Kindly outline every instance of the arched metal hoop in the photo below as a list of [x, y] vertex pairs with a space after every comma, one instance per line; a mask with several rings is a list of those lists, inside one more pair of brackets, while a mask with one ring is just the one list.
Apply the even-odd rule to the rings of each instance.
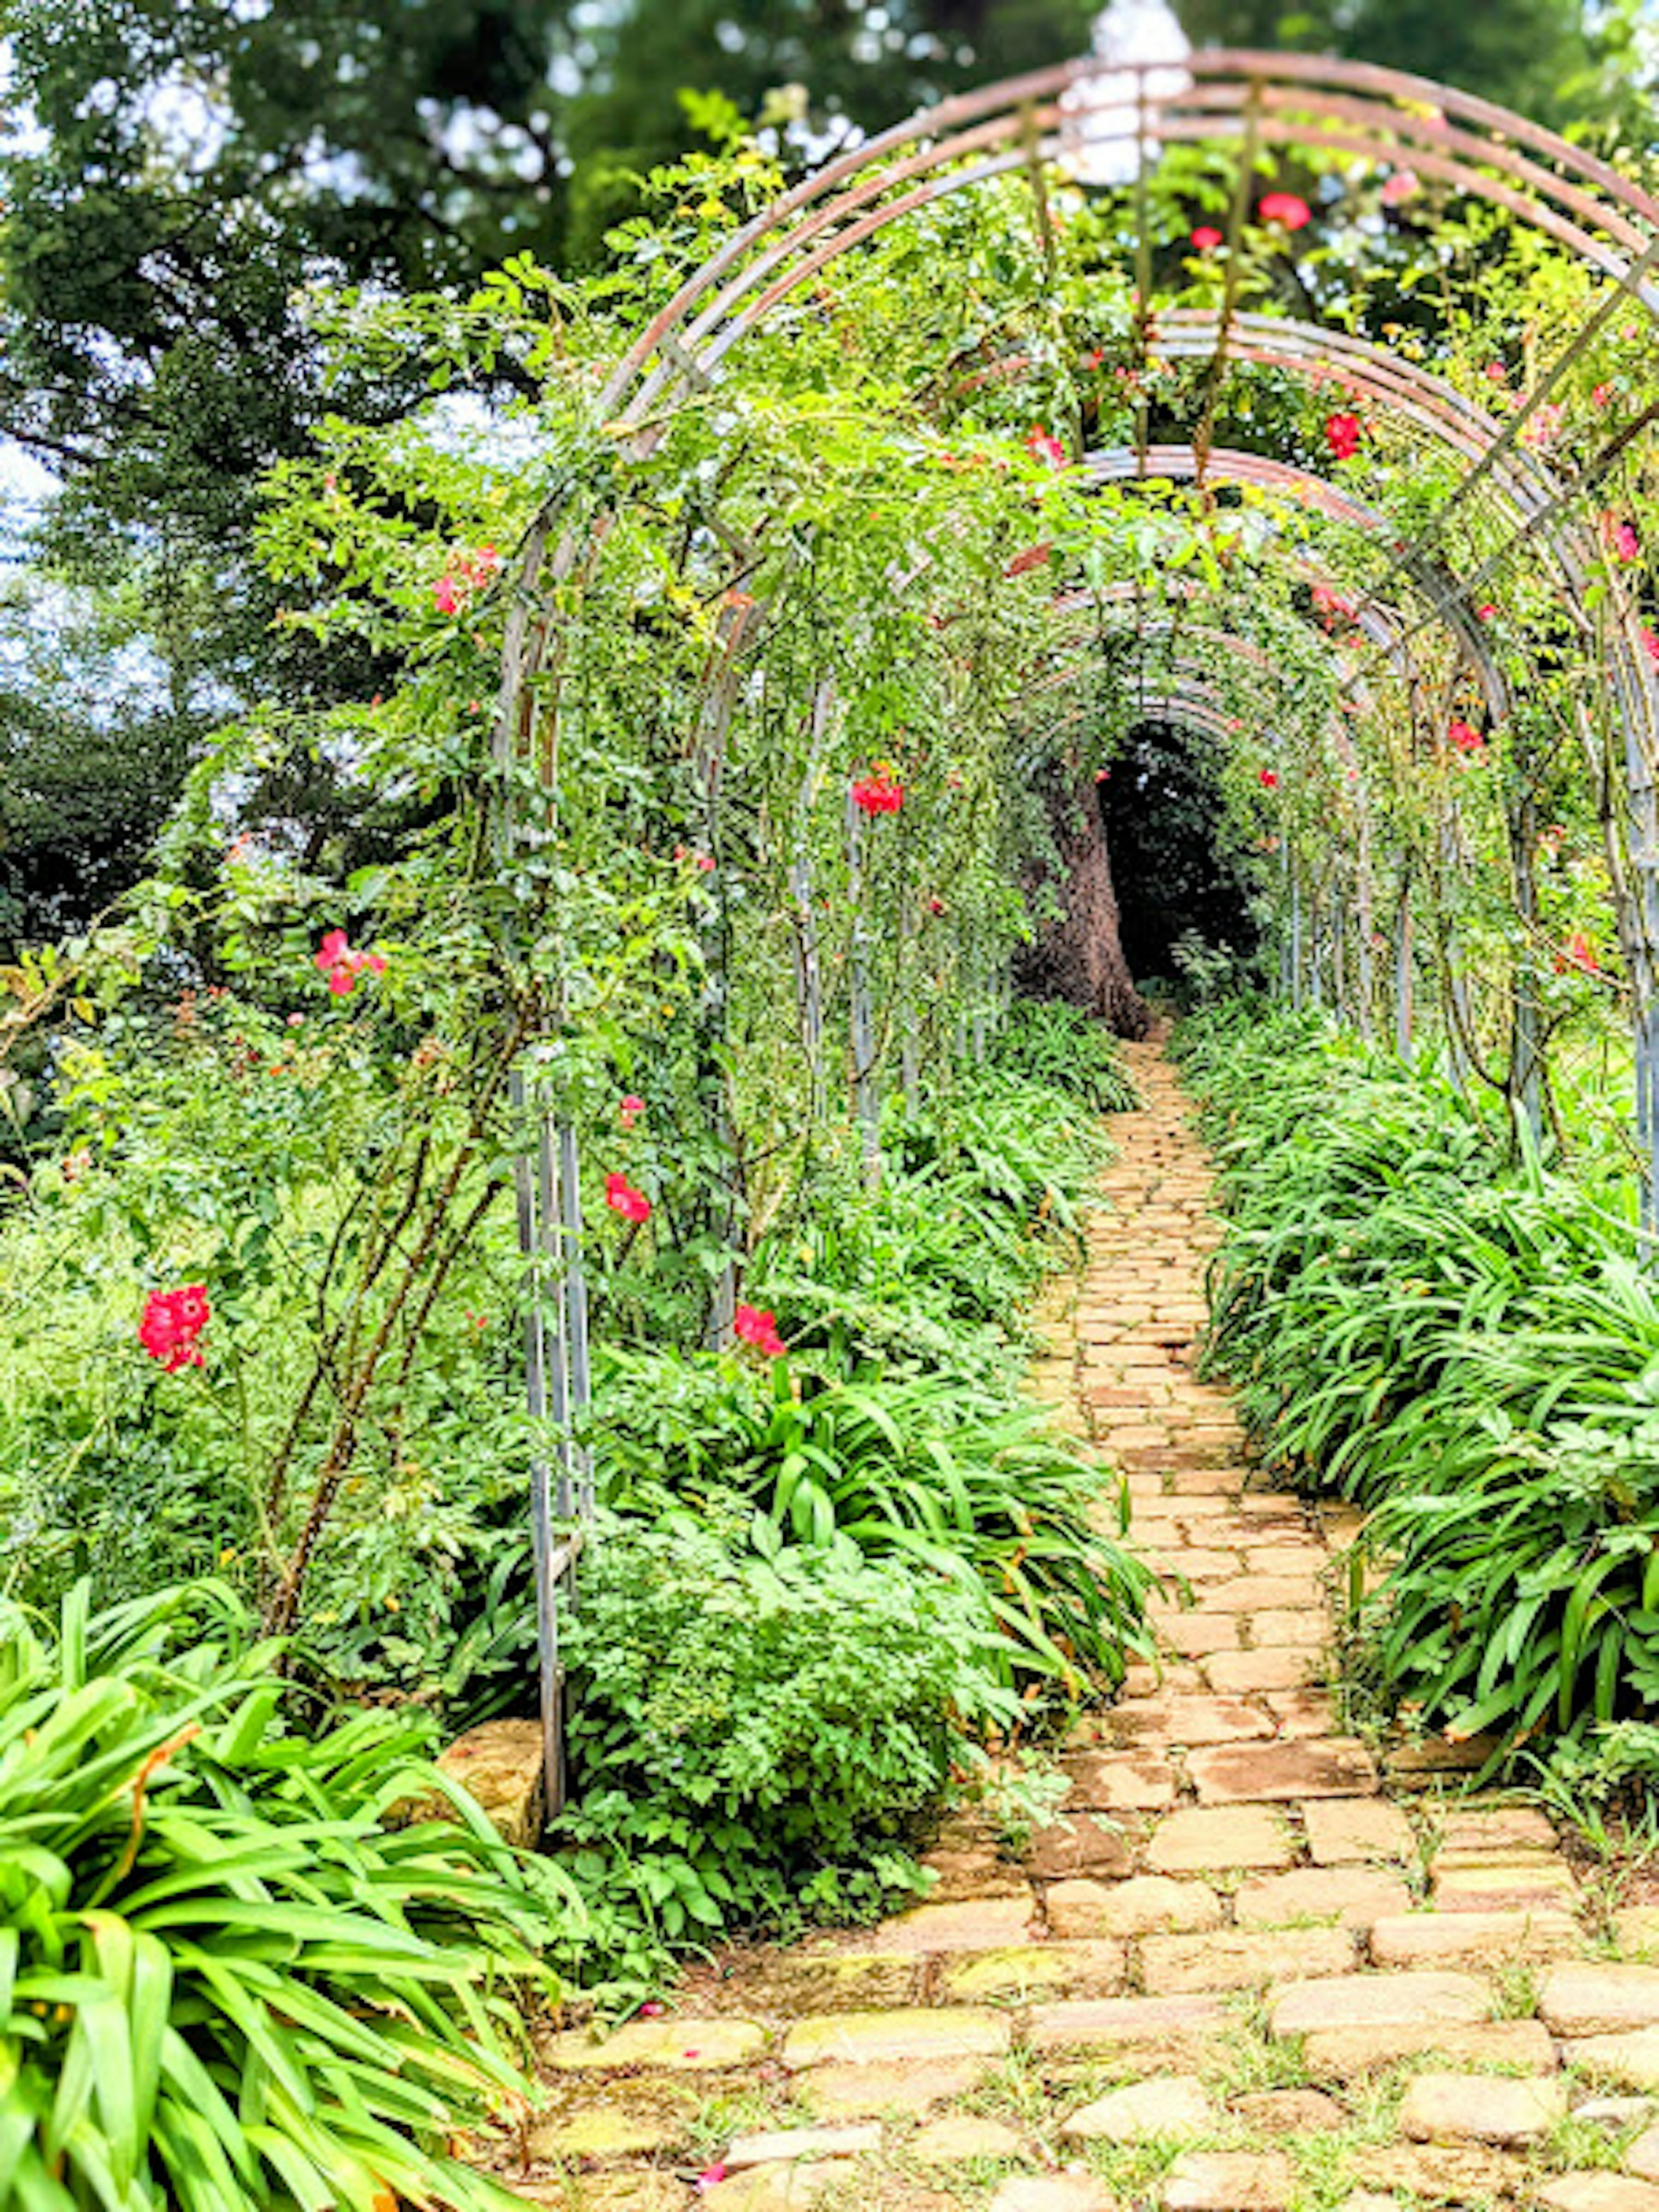
[[[645, 453], [682, 399], [708, 388], [733, 350], [840, 258], [932, 204], [1000, 177], [1024, 172], [1040, 193], [1046, 169], [1088, 183], [1107, 158], [1143, 172], [1165, 148], [1198, 144], [1357, 159], [1385, 171], [1405, 167], [1507, 214], [1628, 290], [1650, 316], [1659, 319], [1659, 291], [1650, 273], [1659, 256], [1659, 201], [1613, 169], [1549, 131], [1477, 97], [1397, 72], [1313, 57], [1208, 51], [1179, 69], [1121, 70], [1091, 57], [959, 96], [849, 151], [779, 199], [729, 239], [643, 331], [617, 365], [598, 399], [595, 425]], [[538, 743], [540, 718], [556, 713], [556, 688], [537, 682], [556, 635], [557, 590], [599, 546], [605, 519], [585, 523], [557, 495], [528, 531], [514, 576], [493, 739], [501, 762], [556, 758], [556, 748]], [[1634, 734], [1637, 685], [1626, 703], [1631, 858], [1641, 890], [1626, 949], [1638, 1006], [1638, 1115], [1648, 1154], [1659, 1144], [1659, 1026], [1654, 1019], [1653, 948], [1659, 944], [1659, 814], [1650, 738]], [[1170, 686], [1170, 710], [1214, 721], [1210, 700], [1182, 680]], [[569, 1350], [554, 1315], [531, 1316], [546, 1356], [568, 1366]], [[1493, 486], [1523, 503], [1530, 495], [1530, 471], [1492, 468]], [[543, 1480], [537, 1534], [538, 1563], [556, 1557]], [[544, 1698], [550, 1802], [559, 1790], [555, 1723]], [[540, 1149], [575, 1175], [574, 1140], [565, 1133]], [[1395, 363], [1388, 404], [1406, 404], [1404, 370]], [[1238, 318], [1246, 344], [1268, 341]], [[544, 1620], [553, 1619], [552, 1590], [544, 1588]], [[1464, 636], [1478, 665], [1483, 641]], [[544, 1680], [556, 1664], [544, 1642]]]

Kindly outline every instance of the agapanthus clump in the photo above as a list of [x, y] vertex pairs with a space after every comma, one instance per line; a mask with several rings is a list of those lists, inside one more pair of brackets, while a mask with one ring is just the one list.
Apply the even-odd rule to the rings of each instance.
[[171, 1375], [189, 1365], [204, 1366], [205, 1358], [198, 1340], [212, 1316], [204, 1285], [196, 1283], [172, 1291], [152, 1291], [148, 1296], [137, 1332], [143, 1348]]

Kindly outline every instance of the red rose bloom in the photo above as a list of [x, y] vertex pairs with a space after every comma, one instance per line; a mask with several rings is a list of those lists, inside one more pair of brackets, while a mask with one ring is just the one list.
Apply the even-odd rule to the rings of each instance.
[[736, 1308], [733, 1327], [738, 1338], [771, 1358], [783, 1356], [787, 1349], [776, 1329], [775, 1312], [739, 1303]]

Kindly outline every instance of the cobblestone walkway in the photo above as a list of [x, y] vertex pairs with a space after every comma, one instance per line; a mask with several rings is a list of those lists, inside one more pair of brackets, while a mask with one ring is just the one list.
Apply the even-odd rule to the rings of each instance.
[[1540, 1812], [1462, 1796], [1444, 1752], [1394, 1754], [1386, 1777], [1337, 1717], [1328, 1684], [1331, 1586], [1352, 1524], [1253, 1484], [1224, 1392], [1193, 1376], [1204, 1262], [1215, 1241], [1208, 1166], [1169, 1063], [1154, 1043], [1129, 1050], [1145, 1110], [1115, 1118], [1119, 1152], [1082, 1275], [1046, 1318], [1057, 1355], [1037, 1368], [1036, 1386], [1127, 1479], [1136, 1544], [1191, 1591], [1158, 1607], [1164, 1667], [1134, 1668], [1121, 1702], [1082, 1723], [1063, 1756], [1072, 1788], [1062, 1818], [1011, 1859], [984, 1826], [962, 1818], [940, 1842], [933, 1899], [878, 1929], [738, 1962], [690, 1980], [678, 2007], [598, 2040], [583, 2030], [552, 2038], [544, 2054], [554, 2104], [534, 2130], [522, 2194], [568, 2212], [838, 2211], [1148, 2212], [1384, 2212], [1416, 2204], [1543, 2203], [1557, 2212], [1659, 2212], [1659, 1967], [1634, 1962], [1659, 1941], [1659, 1911], [1619, 1913], [1576, 1876]]

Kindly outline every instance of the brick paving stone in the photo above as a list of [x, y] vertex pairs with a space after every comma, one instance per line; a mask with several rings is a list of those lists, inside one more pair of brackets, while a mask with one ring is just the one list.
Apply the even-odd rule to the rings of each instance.
[[1127, 1875], [1133, 1856], [1121, 1830], [1112, 1823], [1080, 1812], [1067, 1812], [1060, 1819], [1034, 1832], [1022, 1860], [1024, 1869], [1037, 1881], [1053, 1881], [1086, 1875], [1100, 1877]]
[[1564, 2063], [1572, 2062], [1596, 2078], [1627, 2088], [1659, 2091], [1659, 2027], [1647, 2027], [1564, 2041], [1561, 2046]]
[[1205, 1604], [1224, 1612], [1257, 1613], [1274, 1608], [1307, 1609], [1316, 1612], [1323, 1626], [1325, 1598], [1320, 1584], [1309, 1577], [1246, 1573], [1218, 1583], [1215, 1589], [1205, 1591]]
[[927, 2165], [954, 2164], [975, 2159], [1015, 2160], [1025, 2156], [1025, 2146], [1014, 2130], [992, 2118], [965, 2114], [947, 2116], [927, 2125], [904, 2146], [910, 2156]]
[[1301, 1977], [1352, 1974], [1357, 1963], [1352, 1940], [1342, 1928], [1279, 1929], [1271, 1933], [1244, 1930], [1146, 1937], [1139, 1945], [1143, 1987], [1152, 1995], [1264, 1987], [1290, 1973]]
[[720, 2154], [720, 2160], [730, 2173], [763, 2165], [801, 2160], [855, 2157], [881, 2149], [882, 2132], [879, 2124], [868, 2124], [769, 2130], [738, 2137]]
[[1068, 1997], [1103, 1996], [1119, 1994], [1126, 1983], [1127, 1948], [1121, 1941], [1086, 1941], [1082, 1942], [1041, 1944], [976, 1954], [946, 1964], [941, 1984], [945, 2002], [971, 2004], [992, 2002], [1019, 2003]]
[[1323, 1679], [1322, 1654], [1313, 1650], [1278, 1649], [1223, 1651], [1206, 1659], [1202, 1671], [1212, 1690], [1224, 1693], [1244, 1693], [1292, 1689]]
[[1031, 2048], [1038, 2053], [1076, 2047], [1113, 2048], [1146, 2043], [1176, 2043], [1189, 2038], [1217, 2037], [1231, 2026], [1231, 2015], [1215, 1997], [1201, 1995], [1066, 2002], [1035, 2008], [1029, 2021], [1028, 2038]]
[[1349, 1796], [1376, 1787], [1376, 1771], [1365, 1747], [1353, 1738], [1334, 1738], [1211, 1747], [1193, 1752], [1186, 1763], [1201, 1805], [1274, 1802], [1287, 1802], [1310, 1798]]
[[1364, 2155], [1367, 2177], [1389, 2188], [1404, 2191], [1419, 2203], [1466, 2205], [1506, 2203], [1519, 2198], [1531, 2203], [1528, 2185], [1532, 2178], [1524, 2159], [1516, 2154], [1485, 2145], [1400, 2144], [1369, 2148]]
[[1091, 1881], [1062, 1882], [1049, 1888], [1046, 1899], [1049, 1931], [1055, 1936], [1137, 1936], [1152, 1933], [1192, 1932], [1220, 1927], [1224, 1915], [1217, 1894], [1205, 1883], [1149, 1874], [1113, 1885]]
[[1539, 1983], [1539, 2014], [1554, 2034], [1565, 2038], [1595, 2037], [1659, 2025], [1659, 1966], [1625, 1964], [1565, 1964], [1551, 1966]]
[[1332, 1627], [1323, 1605], [1303, 1610], [1270, 1610], [1255, 1613], [1249, 1616], [1252, 1648], [1261, 1650], [1281, 1649], [1316, 1650], [1328, 1644]]
[[1164, 2185], [1163, 2201], [1169, 2212], [1284, 2212], [1293, 2194], [1294, 2180], [1290, 2160], [1277, 2153], [1194, 2152], [1185, 2154], [1170, 2171]]
[[1025, 1890], [1021, 1871], [989, 1845], [961, 1848], [940, 1847], [922, 1854], [921, 1865], [938, 1877], [927, 1901], [937, 1904], [1020, 1894]]
[[1413, 2141], [1447, 2142], [1475, 2142], [1510, 2148], [1531, 2143], [1548, 2135], [1567, 2116], [1568, 2100], [1565, 2086], [1557, 2077], [1507, 2077], [1455, 2073], [1423, 2073], [1412, 2081], [1399, 2110], [1397, 2124], [1402, 2135]]
[[1193, 1583], [1218, 1583], [1241, 1575], [1241, 1556], [1235, 1551], [1185, 1544], [1178, 1540], [1144, 1552], [1148, 1562], [1161, 1571], [1176, 1575]]
[[557, 2071], [611, 2069], [645, 2066], [672, 2071], [718, 2071], [757, 2058], [766, 2045], [766, 2031], [757, 2023], [729, 2017], [680, 2016], [662, 2019], [635, 2019], [600, 2039], [583, 2028], [552, 2037], [542, 2050], [547, 2063]]
[[1399, 1808], [1381, 1799], [1361, 1797], [1311, 1802], [1302, 1808], [1310, 1853], [1316, 1865], [1329, 1866], [1360, 1862], [1411, 1860], [1415, 1850], [1412, 1825]]
[[1002, 2055], [1011, 2045], [1011, 2026], [1006, 2016], [981, 2008], [943, 2007], [927, 2009], [912, 2008], [884, 2012], [811, 2016], [796, 2022], [787, 2032], [781, 2055], [785, 2067], [794, 2071], [829, 2063], [903, 2063], [914, 2060]]
[[1012, 2178], [1004, 2181], [991, 2201], [988, 2212], [1115, 2212], [1116, 2201], [1103, 2183], [1091, 2175], [1083, 2172]]
[[1243, 1470], [1224, 1467], [1188, 1466], [1176, 1468], [1171, 1479], [1171, 1489], [1178, 1496], [1214, 1495], [1232, 1498], [1239, 1494], [1244, 1477]]
[[692, 2135], [703, 2100], [682, 2083], [645, 2083], [631, 2079], [566, 2104], [533, 2124], [527, 2143], [535, 2158], [578, 2158], [603, 2160], [660, 2152], [685, 2142]]
[[1463, 1973], [1418, 1972], [1393, 1974], [1357, 1975], [1291, 1984], [1271, 1998], [1270, 2026], [1275, 2036], [1352, 2027], [1470, 2024], [1485, 2020], [1490, 2009], [1490, 1994], [1485, 1984]]
[[1620, 1951], [1632, 1954], [1646, 1954], [1659, 1951], [1659, 1905], [1641, 1905], [1623, 1908], [1615, 1911], [1612, 1917], [1613, 1930]]
[[1059, 1762], [1072, 1784], [1065, 1807], [1115, 1812], [1162, 1809], [1175, 1802], [1177, 1779], [1167, 1757], [1160, 1751], [1147, 1748], [1124, 1752], [1066, 1753]]
[[1322, 2030], [1307, 2033], [1303, 2047], [1305, 2062], [1315, 2075], [1340, 2084], [1358, 2075], [1391, 2066], [1404, 2058], [1431, 2052], [1450, 2063], [1548, 2073], [1557, 2066], [1556, 2046], [1546, 2028], [1536, 2020], [1498, 2021], [1457, 2028], [1433, 2021], [1394, 2023], [1389, 2026]]
[[1136, 2142], [1185, 2137], [1210, 2131], [1216, 2124], [1216, 2112], [1200, 2080], [1195, 2075], [1163, 2076], [1118, 2088], [1077, 2110], [1060, 2124], [1060, 2137], [1073, 2141]]
[[988, 2062], [983, 2057], [958, 2060], [827, 2063], [816, 2068], [792, 2087], [796, 2100], [822, 2120], [872, 2118], [889, 2112], [920, 2113], [971, 2093], [982, 2080]]
[[1004, 1948], [1024, 1942], [1028, 1937], [1036, 1906], [1030, 1888], [1023, 1888], [1021, 1893], [1005, 1898], [994, 1897], [948, 1904], [925, 1904], [881, 1924], [871, 1932], [870, 1942], [877, 1951], [892, 1954], [917, 1954]]
[[1146, 1859], [1151, 1871], [1174, 1874], [1235, 1869], [1280, 1869], [1292, 1863], [1293, 1846], [1282, 1816], [1266, 1806], [1246, 1805], [1183, 1808], [1166, 1817], [1154, 1831]]
[[[806, 2212], [821, 2200], [824, 2191], [848, 2178], [857, 2170], [849, 2160], [830, 2160], [768, 2164], [732, 2175], [718, 2183], [700, 2189], [697, 2203], [714, 2208], [714, 2212]], [[586, 2208], [586, 2197], [576, 2200]]]
[[1571, 1910], [1578, 1901], [1577, 1886], [1568, 1867], [1559, 1859], [1541, 1856], [1528, 1863], [1464, 1864], [1434, 1872], [1431, 1888], [1432, 1901], [1438, 1909], [1447, 1911], [1510, 1910], [1551, 1906]]
[[1274, 1733], [1274, 1721], [1268, 1713], [1241, 1698], [1199, 1694], [1171, 1694], [1115, 1709], [1110, 1719], [1123, 1739], [1138, 1741], [1144, 1739], [1186, 1747], [1269, 1739]]
[[1505, 1856], [1518, 1850], [1524, 1855], [1538, 1850], [1554, 1851], [1559, 1841], [1553, 1826], [1543, 1811], [1529, 1806], [1477, 1807], [1449, 1813], [1443, 1824], [1437, 1848], [1437, 1861], [1455, 1863], [1461, 1856]]
[[1547, 1908], [1528, 1912], [1407, 1913], [1376, 1920], [1371, 1933], [1372, 1956], [1378, 1966], [1532, 1963], [1571, 1956], [1582, 1949], [1585, 1939], [1577, 1922], [1569, 1915]]
[[1551, 2212], [1659, 2212], [1659, 2187], [1638, 2179], [1604, 2171], [1571, 2173], [1538, 2188], [1535, 2202]]
[[1213, 1653], [1237, 1651], [1240, 1648], [1239, 1618], [1232, 1615], [1185, 1612], [1162, 1620], [1158, 1625], [1159, 1641], [1171, 1650], [1183, 1656], [1200, 1657]]
[[1349, 2116], [1345, 2108], [1330, 2095], [1315, 2089], [1295, 2088], [1255, 2093], [1231, 2100], [1229, 2115], [1254, 2131], [1270, 2134], [1299, 2134], [1334, 2131], [1347, 2126]]
[[1246, 1565], [1250, 1573], [1259, 1575], [1292, 1575], [1322, 1583], [1330, 1557], [1322, 1545], [1311, 1540], [1291, 1542], [1257, 1543], [1246, 1552]]
[[802, 1948], [775, 1954], [759, 1950], [742, 1956], [719, 1987], [721, 2007], [734, 2014], [775, 2015], [805, 2011], [857, 2010], [909, 2003], [921, 1961], [916, 1956], [897, 1953], [881, 1955]]
[[1389, 1916], [1406, 1914], [1412, 1900], [1408, 1887], [1398, 1876], [1378, 1869], [1354, 1866], [1315, 1867], [1255, 1878], [1241, 1885], [1235, 1901], [1236, 1917], [1240, 1926], [1284, 1926], [1297, 1920], [1334, 1918], [1348, 1927], [1368, 1927]]
[[1639, 2123], [1650, 2123], [1656, 2117], [1654, 2098], [1639, 2096], [1591, 2096], [1573, 2103], [1573, 2117], [1577, 2122], [1606, 2127], [1610, 2132], [1620, 2132]]
[[1470, 1772], [1486, 1765], [1503, 1748], [1498, 1740], [1489, 1734], [1454, 1741], [1431, 1737], [1418, 1742], [1396, 1744], [1387, 1752], [1385, 1762], [1390, 1778], [1404, 1788], [1430, 1787], [1444, 1776]]
[[665, 2174], [647, 2170], [605, 2174], [590, 2171], [575, 2177], [538, 2182], [500, 2177], [512, 2195], [528, 2203], [546, 2208], [546, 2212], [684, 2212], [684, 2188]]
[[1264, 1702], [1280, 1736], [1288, 1739], [1328, 1736], [1339, 1733], [1329, 1693], [1326, 1692], [1304, 1689], [1265, 1693]]

